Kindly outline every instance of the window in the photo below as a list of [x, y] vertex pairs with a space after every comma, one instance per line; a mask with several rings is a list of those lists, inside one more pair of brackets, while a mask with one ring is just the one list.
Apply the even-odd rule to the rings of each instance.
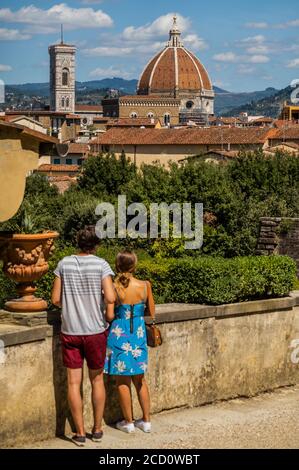
[[170, 114], [166, 113], [164, 116], [164, 125], [167, 126], [170, 124], [171, 117], [170, 119]]
[[66, 161], [66, 165], [72, 165], [73, 163], [73, 162], [71, 158], [67, 158]]
[[147, 118], [153, 119], [154, 118], [154, 114], [151, 112], [149, 112], [147, 116], [149, 117]]
[[62, 108], [66, 107], [65, 106], [65, 98], [62, 98], [61, 103]]
[[82, 157], [81, 159], [80, 157], [77, 161], [77, 163], [80, 167], [82, 165], [83, 161]]
[[137, 118], [138, 116], [136, 112], [132, 112], [130, 115], [131, 118]]
[[54, 165], [59, 165], [61, 163], [60, 158], [54, 158]]
[[62, 72], [62, 85], [65, 86], [69, 86], [69, 70], [66, 68], [64, 68]]
[[194, 102], [192, 101], [187, 101], [186, 106], [187, 109], [191, 109], [194, 105]]
[[70, 104], [70, 101], [68, 97], [66, 100], [66, 108], [69, 108]]

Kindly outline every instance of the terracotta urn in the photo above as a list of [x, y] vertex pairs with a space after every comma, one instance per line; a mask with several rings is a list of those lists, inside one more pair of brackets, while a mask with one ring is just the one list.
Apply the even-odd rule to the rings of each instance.
[[7, 301], [5, 305], [6, 310], [13, 312], [26, 313], [43, 311], [47, 309], [47, 302], [40, 298], [38, 298], [34, 295], [36, 290], [35, 282], [48, 272], [49, 267], [48, 260], [54, 249], [54, 240], [60, 235], [56, 232], [46, 232], [38, 234], [22, 234], [0, 233], [0, 258], [3, 262], [3, 271], [7, 277], [11, 279], [17, 283], [17, 290], [19, 298]]

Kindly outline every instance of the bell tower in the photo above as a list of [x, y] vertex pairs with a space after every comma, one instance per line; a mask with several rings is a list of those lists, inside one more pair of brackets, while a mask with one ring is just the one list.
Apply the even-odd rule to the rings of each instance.
[[50, 64], [50, 110], [57, 112], [65, 112], [74, 113], [75, 109], [75, 62], [76, 46], [65, 44], [63, 37], [63, 28], [61, 34], [61, 43], [49, 46]]

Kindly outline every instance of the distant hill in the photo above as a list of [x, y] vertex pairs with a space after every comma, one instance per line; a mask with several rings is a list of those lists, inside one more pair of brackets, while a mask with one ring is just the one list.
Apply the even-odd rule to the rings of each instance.
[[[245, 110], [252, 112], [250, 108], [255, 103], [265, 99], [265, 108], [270, 105], [271, 111], [266, 110], [263, 114], [271, 115], [273, 114], [272, 97], [281, 92], [273, 88], [267, 88], [266, 90], [247, 93], [234, 93], [214, 86], [215, 95], [215, 114], [220, 115], [226, 115], [237, 114]], [[114, 89], [119, 90], [122, 95], [127, 94], [135, 94], [138, 83], [137, 79], [127, 80], [117, 77], [105, 79], [81, 82], [76, 82], [77, 101], [81, 103], [90, 104], [100, 104], [102, 97], [106, 94], [108, 89]], [[49, 83], [27, 83], [19, 85], [6, 85], [6, 94], [13, 94], [14, 98], [8, 101], [14, 105], [17, 101], [21, 107], [24, 103], [30, 103], [31, 98], [35, 97], [48, 104], [49, 96]], [[262, 114], [259, 110], [258, 114]]]
[[[127, 80], [120, 78], [114, 78], [110, 79], [106, 79], [83, 82], [76, 82], [76, 91], [83, 93], [84, 91], [89, 92], [93, 90], [115, 89], [119, 90], [123, 93], [130, 94], [135, 94], [138, 82], [137, 80]], [[13, 93], [25, 95], [30, 96], [38, 96], [49, 97], [49, 83], [25, 83], [27, 84], [14, 85], [14, 84], [6, 86], [6, 93]]]
[[267, 88], [266, 90], [260, 91], [251, 92], [237, 93], [228, 92], [214, 87], [216, 95], [215, 100], [215, 115], [234, 115], [236, 114], [234, 110], [242, 107], [254, 101], [258, 101], [265, 98], [268, 98], [275, 95], [279, 91], [274, 88]]
[[285, 101], [289, 101], [291, 93], [293, 89], [289, 86], [284, 89], [277, 91], [273, 94], [267, 97], [257, 100], [253, 100], [246, 104], [230, 109], [225, 115], [238, 115], [243, 112], [247, 112], [251, 115], [262, 115], [271, 117], [275, 118], [279, 116], [280, 112]]

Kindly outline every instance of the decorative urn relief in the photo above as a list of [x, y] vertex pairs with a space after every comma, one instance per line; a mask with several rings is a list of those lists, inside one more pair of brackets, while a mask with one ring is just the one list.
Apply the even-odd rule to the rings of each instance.
[[47, 309], [47, 303], [45, 300], [38, 298], [34, 295], [36, 290], [35, 282], [48, 272], [49, 267], [48, 260], [54, 249], [54, 240], [60, 235], [56, 232], [48, 232], [37, 234], [13, 234], [3, 232], [0, 236], [0, 258], [3, 262], [3, 271], [6, 276], [17, 283], [17, 291], [20, 297], [6, 302], [5, 307], [8, 311], [21, 313], [38, 312], [43, 311]]

